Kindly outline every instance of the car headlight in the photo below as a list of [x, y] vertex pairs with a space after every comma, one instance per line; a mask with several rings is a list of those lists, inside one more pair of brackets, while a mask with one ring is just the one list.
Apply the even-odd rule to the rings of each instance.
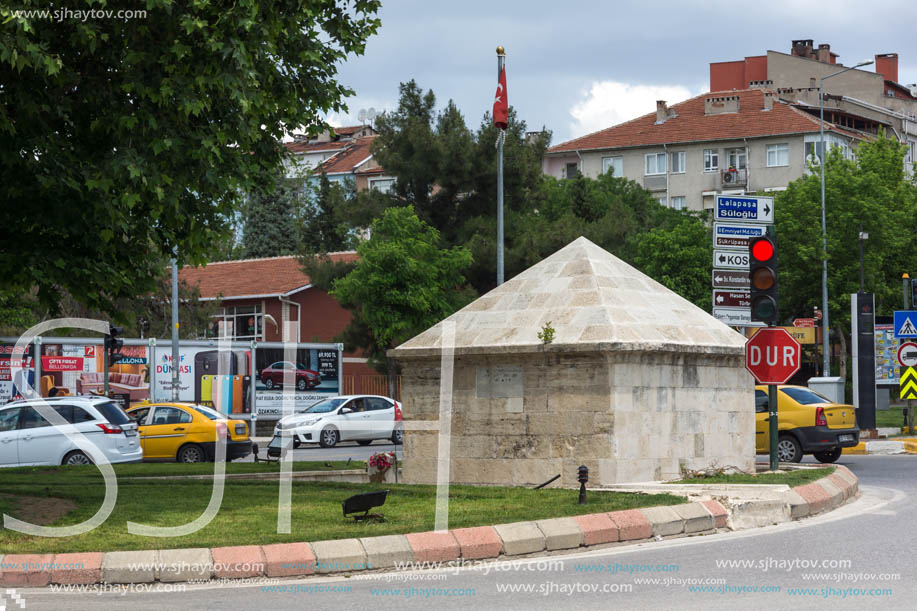
[[308, 420], [302, 422], [303, 427], [304, 426], [310, 426], [315, 424], [321, 420], [321, 418], [316, 418]]

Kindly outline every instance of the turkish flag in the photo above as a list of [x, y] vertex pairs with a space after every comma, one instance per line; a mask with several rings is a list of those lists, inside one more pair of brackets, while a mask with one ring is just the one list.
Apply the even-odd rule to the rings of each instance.
[[499, 77], [493, 105], [493, 109], [494, 125], [502, 129], [506, 129], [508, 124], [508, 107], [506, 83], [505, 65], [501, 71]]

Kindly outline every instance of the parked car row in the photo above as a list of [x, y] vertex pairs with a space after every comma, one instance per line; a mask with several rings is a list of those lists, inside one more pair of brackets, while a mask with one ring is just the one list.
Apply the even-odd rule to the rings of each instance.
[[[44, 399], [45, 404], [97, 446], [111, 463], [170, 460], [181, 462], [214, 461], [218, 439], [226, 439], [226, 460], [242, 458], [253, 452], [248, 422], [230, 418], [213, 408], [193, 403], [171, 402], [144, 403], [124, 410], [109, 398], [97, 396], [66, 396]], [[396, 401], [377, 395], [354, 395], [331, 398], [316, 404], [302, 412], [281, 420], [275, 428], [275, 436], [280, 437], [284, 431], [289, 432], [296, 448], [303, 443], [317, 443], [324, 447], [333, 447], [341, 441], [355, 441], [364, 446], [379, 438], [401, 444], [403, 435], [401, 405]], [[39, 465], [86, 465], [94, 462], [90, 452], [81, 447], [63, 430], [54, 426], [29, 401], [21, 400], [0, 406], [0, 467]]]

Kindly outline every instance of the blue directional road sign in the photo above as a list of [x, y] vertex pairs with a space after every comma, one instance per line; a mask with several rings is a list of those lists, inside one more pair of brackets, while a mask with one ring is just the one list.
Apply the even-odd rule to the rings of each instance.
[[766, 226], [761, 224], [738, 224], [732, 223], [716, 222], [714, 225], [714, 239], [713, 244], [714, 248], [747, 250], [750, 238], [762, 236], [766, 234]]
[[717, 195], [715, 203], [715, 221], [740, 221], [756, 223], [773, 224], [774, 220], [774, 206], [772, 197], [737, 196]]
[[896, 338], [917, 337], [917, 311], [894, 311], [894, 335]]

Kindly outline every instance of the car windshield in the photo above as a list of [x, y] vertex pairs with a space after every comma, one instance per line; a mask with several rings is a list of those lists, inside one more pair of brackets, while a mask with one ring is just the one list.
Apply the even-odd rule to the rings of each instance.
[[327, 413], [336, 409], [348, 399], [342, 398], [334, 398], [330, 399], [327, 399], [316, 404], [308, 408], [304, 413], [309, 413], [313, 414], [318, 413]]
[[783, 388], [782, 391], [783, 392], [798, 403], [802, 405], [833, 403], [832, 401], [807, 388]]
[[206, 417], [211, 420], [223, 419], [225, 416], [213, 409], [205, 406], [199, 405], [189, 405], [189, 407], [200, 413]]

